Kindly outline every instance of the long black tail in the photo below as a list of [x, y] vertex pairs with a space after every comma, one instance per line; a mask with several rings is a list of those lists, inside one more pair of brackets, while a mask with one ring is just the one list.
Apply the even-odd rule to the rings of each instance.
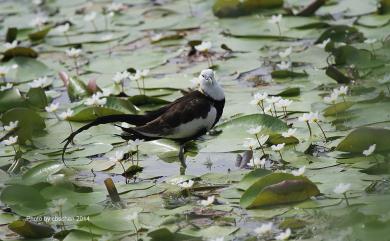
[[73, 132], [61, 143], [65, 143], [65, 144], [62, 151], [62, 160], [65, 165], [64, 157], [67, 147], [73, 140], [76, 135], [94, 126], [111, 123], [118, 122], [125, 122], [129, 124], [137, 126], [146, 124], [149, 121], [147, 116], [141, 115], [133, 115], [122, 114], [118, 115], [111, 115], [99, 117], [97, 119], [90, 123], [85, 125], [77, 130]]

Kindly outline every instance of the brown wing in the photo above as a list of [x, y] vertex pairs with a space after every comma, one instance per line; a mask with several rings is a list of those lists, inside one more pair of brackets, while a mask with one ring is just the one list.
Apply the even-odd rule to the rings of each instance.
[[210, 110], [211, 103], [208, 98], [198, 91], [194, 91], [178, 99], [174, 102], [170, 104], [166, 110], [159, 117], [143, 126], [136, 127], [134, 130], [141, 133], [145, 135], [149, 134], [155, 136], [163, 137], [172, 133], [173, 130], [181, 124], [189, 122], [194, 119], [201, 117], [202, 118], [206, 118]]

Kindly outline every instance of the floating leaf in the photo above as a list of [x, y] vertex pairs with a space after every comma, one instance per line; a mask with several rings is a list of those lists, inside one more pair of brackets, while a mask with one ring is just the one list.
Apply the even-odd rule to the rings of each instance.
[[31, 105], [40, 109], [44, 109], [48, 104], [48, 101], [45, 92], [42, 88], [30, 88], [26, 95], [28, 103]]
[[378, 128], [362, 127], [357, 129], [356, 129], [350, 133], [340, 142], [336, 148], [336, 150], [346, 152], [357, 153], [361, 154], [365, 150], [372, 144], [376, 144], [376, 152], [390, 152], [390, 130], [388, 129]]
[[270, 136], [268, 140], [268, 144], [269, 143], [273, 145], [285, 143], [286, 145], [293, 144], [298, 144], [299, 142], [299, 141], [296, 137], [292, 136], [288, 137], [284, 137], [280, 134], [279, 134], [270, 135]]
[[47, 27], [43, 29], [36, 32], [30, 33], [29, 32], [28, 36], [31, 41], [39, 41], [45, 38], [47, 34], [48, 34], [52, 27], [50, 26], [48, 27]]
[[43, 213], [46, 209], [46, 201], [40, 193], [36, 188], [30, 186], [20, 185], [12, 185], [8, 186], [2, 190], [0, 198], [2, 202], [10, 206], [14, 212], [18, 214], [23, 216], [38, 215]]
[[195, 237], [178, 233], [172, 233], [169, 229], [165, 228], [161, 228], [150, 231], [147, 235], [147, 236], [151, 238], [152, 241], [169, 241], [176, 240], [174, 241], [186, 240], [190, 240], [195, 238]]
[[36, 58], [38, 57], [38, 53], [34, 50], [30, 48], [24, 47], [16, 47], [14, 48], [9, 49], [2, 55], [4, 55], [2, 60], [5, 61], [7, 61], [15, 57], [25, 57]]
[[271, 173], [271, 171], [265, 169], [261, 169], [259, 168], [252, 171], [245, 175], [242, 179], [236, 186], [237, 188], [242, 190], [246, 190], [251, 186], [260, 178]]
[[348, 43], [357, 42], [361, 42], [365, 39], [362, 33], [358, 31], [355, 27], [351, 27], [346, 25], [336, 25], [326, 29], [316, 41], [315, 43], [318, 44], [328, 39], [330, 39], [334, 42], [341, 42]]
[[14, 108], [4, 113], [1, 119], [3, 123], [8, 123], [12, 121], [19, 121], [18, 128], [16, 132], [18, 136], [18, 142], [23, 143], [27, 140], [32, 140], [32, 136], [39, 131], [43, 130], [46, 126], [44, 121], [42, 117], [40, 116], [34, 111], [30, 109], [21, 107], [19, 108]]
[[287, 70], [276, 70], [272, 72], [271, 75], [274, 78], [281, 78], [279, 79], [288, 78], [304, 77], [308, 76], [307, 73], [303, 72], [304, 73], [299, 72], [295, 72]]
[[109, 108], [105, 107], [91, 107], [83, 106], [78, 108], [77, 108], [74, 115], [68, 118], [68, 120], [72, 121], [81, 122], [93, 121], [94, 120], [98, 117], [102, 116], [120, 114], [124, 114], [123, 112]]
[[18, 107], [25, 107], [26, 105], [25, 99], [21, 96], [20, 91], [19, 91], [15, 88], [13, 88], [8, 90], [2, 91], [0, 93], [0, 111], [1, 113], [13, 108]]
[[49, 176], [56, 173], [61, 170], [64, 166], [63, 164], [59, 162], [49, 161], [50, 162], [45, 162], [37, 165], [28, 170], [27, 172], [23, 174], [22, 179], [25, 185], [30, 185], [41, 182], [45, 182]]
[[335, 80], [339, 83], [342, 84], [349, 84], [351, 81], [353, 79], [347, 76], [334, 66], [332, 65], [331, 65], [326, 68], [326, 75]]
[[33, 239], [40, 238], [45, 238], [50, 237], [54, 234], [55, 230], [48, 225], [44, 224], [39, 224], [23, 220], [18, 220], [9, 224], [8, 227], [9, 229], [25, 238], [35, 238]]
[[6, 42], [10, 43], [14, 41], [15, 39], [16, 41], [18, 30], [18, 29], [14, 27], [9, 28], [7, 29], [6, 38]]
[[319, 191], [315, 184], [305, 177], [301, 176], [295, 176], [291, 174], [283, 173], [273, 173], [262, 177], [258, 180], [244, 192], [240, 200], [241, 206], [248, 208], [254, 208], [263, 206], [292, 203], [305, 200], [312, 196], [318, 195]]
[[288, 88], [276, 94], [276, 96], [289, 97], [299, 96], [300, 94], [300, 88], [298, 87], [294, 87], [292, 88]]
[[323, 110], [324, 116], [331, 116], [339, 114], [344, 112], [353, 106], [354, 104], [353, 102], [345, 101], [346, 102], [342, 102], [335, 104], [333, 104], [329, 106]]
[[81, 99], [84, 97], [90, 96], [91, 94], [88, 90], [86, 84], [77, 77], [71, 77], [70, 76], [69, 81], [67, 84], [67, 90], [69, 98], [73, 101], [76, 100]]
[[283, 0], [264, 0], [260, 1], [254, 0], [242, 0], [244, 1], [236, 0], [228, 0], [230, 1], [222, 0], [217, 0], [213, 6], [213, 12], [215, 16], [220, 17], [234, 17], [246, 15], [251, 13], [262, 9], [278, 7], [283, 5]]
[[332, 52], [335, 58], [336, 65], [353, 65], [357, 67], [357, 68], [364, 69], [378, 67], [385, 64], [386, 63], [374, 58], [374, 56], [370, 51], [363, 49], [358, 49], [352, 46], [346, 45], [347, 46], [343, 46], [333, 49], [333, 51]]

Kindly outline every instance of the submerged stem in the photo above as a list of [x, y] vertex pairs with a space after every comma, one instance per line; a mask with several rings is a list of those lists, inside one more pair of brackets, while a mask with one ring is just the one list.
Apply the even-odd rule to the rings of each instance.
[[314, 122], [317, 124], [321, 131], [324, 136], [325, 140], [326, 142], [327, 140], [327, 138], [324, 131], [318, 122]]
[[306, 123], [308, 127], [310, 135], [310, 138], [312, 136], [312, 132], [310, 124], [306, 121]]

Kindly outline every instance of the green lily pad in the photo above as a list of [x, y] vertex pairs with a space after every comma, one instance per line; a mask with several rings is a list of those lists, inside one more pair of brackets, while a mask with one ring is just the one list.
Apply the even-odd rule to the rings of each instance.
[[336, 115], [340, 113], [344, 112], [353, 106], [354, 104], [353, 102], [345, 101], [346, 102], [342, 102], [335, 104], [331, 104], [333, 105], [329, 106], [323, 110], [324, 116], [331, 116]]
[[336, 148], [336, 150], [346, 152], [357, 153], [361, 153], [368, 148], [371, 144], [376, 144], [376, 148], [375, 151], [380, 152], [390, 152], [390, 130], [388, 129], [378, 128], [362, 127], [357, 129], [356, 129], [350, 133], [340, 142]]
[[45, 238], [50, 237], [54, 234], [55, 230], [51, 227], [49, 225], [43, 224], [39, 224], [23, 220], [18, 220], [9, 224], [8, 227], [9, 229], [25, 238], [35, 238], [33, 239], [40, 238]]
[[22, 179], [24, 183], [25, 184], [30, 185], [38, 183], [47, 181], [48, 176], [49, 176], [56, 173], [61, 170], [64, 166], [62, 163], [58, 162], [48, 161], [50, 162], [45, 162], [37, 165], [28, 170], [27, 172], [23, 174]]
[[253, 208], [272, 205], [285, 204], [302, 201], [307, 199], [320, 193], [315, 184], [305, 177], [301, 176], [295, 176], [291, 174], [283, 173], [272, 173], [261, 178], [257, 181], [245, 191], [240, 200], [240, 205], [246, 208]]
[[1, 119], [3, 123], [8, 123], [12, 121], [19, 121], [18, 126], [16, 133], [18, 136], [18, 142], [23, 143], [28, 140], [32, 140], [33, 135], [38, 132], [43, 130], [46, 126], [44, 121], [42, 117], [38, 115], [35, 111], [27, 108], [23, 108], [19, 107], [20, 108], [14, 108], [4, 113]]

